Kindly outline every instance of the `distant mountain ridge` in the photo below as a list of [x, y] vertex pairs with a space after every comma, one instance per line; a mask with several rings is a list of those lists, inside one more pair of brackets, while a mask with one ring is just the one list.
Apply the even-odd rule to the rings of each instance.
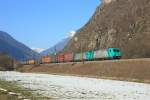
[[42, 55], [47, 55], [52, 54], [56, 52], [57, 53], [63, 51], [63, 50], [68, 43], [70, 41], [71, 37], [67, 37], [69, 38], [66, 38], [59, 42], [57, 44], [50, 48], [40, 53]]
[[11, 36], [7, 33], [2, 31], [0, 31], [0, 52], [4, 52], [8, 54], [12, 57], [16, 59], [17, 60], [22, 60], [27, 59], [36, 58], [40, 55], [39, 54], [35, 52], [25, 45], [21, 43], [16, 40]]
[[38, 53], [40, 53], [46, 49], [40, 48], [31, 48], [32, 50]]

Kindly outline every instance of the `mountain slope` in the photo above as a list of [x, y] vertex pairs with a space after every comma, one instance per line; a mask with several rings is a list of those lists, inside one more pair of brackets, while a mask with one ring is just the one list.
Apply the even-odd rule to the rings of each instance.
[[23, 44], [17, 41], [13, 38], [7, 33], [2, 31], [0, 31], [0, 52], [4, 52], [9, 54], [11, 56], [17, 60], [21, 60], [37, 57], [38, 55], [39, 54], [35, 52]]
[[[67, 51], [80, 51], [82, 47], [83, 49], [84, 50], [96, 49], [101, 48], [116, 47], [121, 48], [121, 49], [123, 53], [123, 58], [137, 58], [150, 57], [150, 0], [103, 0], [101, 5], [97, 8], [95, 13], [86, 25], [77, 32], [77, 33], [67, 46]], [[75, 38], [78, 38], [78, 41], [75, 41]]]
[[69, 38], [64, 39], [52, 47], [40, 53], [42, 55], [46, 55], [50, 54], [55, 53], [56, 50], [56, 53], [63, 51], [63, 50], [68, 43], [70, 41], [71, 37], [67, 37]]

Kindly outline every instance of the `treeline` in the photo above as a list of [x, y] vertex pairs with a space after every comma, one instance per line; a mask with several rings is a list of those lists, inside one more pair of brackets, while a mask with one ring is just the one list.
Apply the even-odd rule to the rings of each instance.
[[1, 71], [12, 70], [14, 69], [14, 63], [12, 62], [14, 62], [12, 58], [6, 53], [0, 53], [0, 69]]

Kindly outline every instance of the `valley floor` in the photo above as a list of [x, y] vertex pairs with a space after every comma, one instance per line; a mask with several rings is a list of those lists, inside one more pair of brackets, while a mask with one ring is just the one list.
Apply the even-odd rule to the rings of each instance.
[[[41, 100], [41, 98], [39, 94], [37, 94], [33, 93], [33, 90], [31, 90], [20, 85], [19, 85], [17, 81], [8, 81], [6, 80], [1, 77], [0, 78], [0, 100]], [[43, 99], [46, 100], [50, 100], [48, 99]], [[2, 75], [1, 73], [0, 75]]]
[[96, 61], [80, 62], [76, 62], [56, 64], [50, 64], [32, 65], [27, 65], [20, 67], [18, 67], [18, 71], [26, 72], [43, 73], [53, 74], [60, 75], [65, 75], [82, 76], [91, 77], [103, 79], [113, 79], [117, 80], [130, 81], [146, 83], [150, 83], [150, 58], [145, 58], [141, 59], [130, 59], [112, 60], [104, 60]]
[[[11, 82], [17, 82], [18, 85], [25, 88], [33, 91], [33, 93], [41, 95], [45, 98], [49, 98], [53, 100], [60, 100], [65, 99], [65, 100], [69, 99], [74, 100], [100, 100], [150, 100], [150, 85], [148, 84], [139, 83], [129, 82], [118, 81], [110, 80], [99, 79], [83, 77], [67, 76], [54, 75], [46, 74], [37, 74], [29, 73], [11, 72], [0, 72], [0, 78], [1, 80], [5, 80]], [[40, 100], [44, 100], [46, 99], [42, 99]]]

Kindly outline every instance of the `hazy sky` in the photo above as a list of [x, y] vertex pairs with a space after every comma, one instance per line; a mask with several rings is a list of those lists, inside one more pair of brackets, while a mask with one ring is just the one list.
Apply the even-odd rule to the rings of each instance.
[[7, 32], [11, 35], [16, 39], [23, 43], [32, 48], [48, 48], [52, 46], [59, 41], [66, 37], [68, 32], [77, 30], [83, 26], [85, 24], [86, 24], [89, 19], [93, 14], [96, 8], [100, 3], [100, 0], [0, 0], [0, 30]]

